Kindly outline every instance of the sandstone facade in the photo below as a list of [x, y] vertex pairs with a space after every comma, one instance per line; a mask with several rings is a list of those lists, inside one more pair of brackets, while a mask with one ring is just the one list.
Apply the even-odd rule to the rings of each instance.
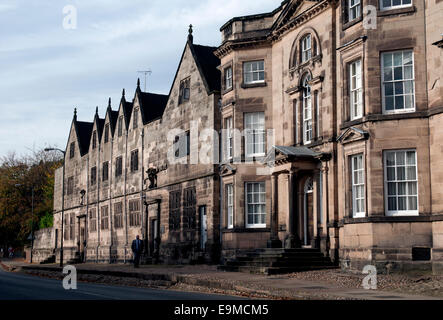
[[[443, 1], [383, 1], [285, 0], [274, 12], [230, 19], [221, 29], [222, 42], [218, 49], [194, 45], [190, 34], [169, 96], [141, 92], [139, 85], [132, 101], [122, 97], [118, 111], [112, 111], [110, 104], [104, 120], [97, 115], [92, 123], [80, 122], [74, 117], [66, 152], [65, 203], [62, 209], [62, 170], [57, 171], [55, 193], [55, 236], [60, 246], [61, 213], [65, 215], [65, 255], [71, 259], [80, 254], [85, 260], [109, 262], [131, 260], [130, 242], [139, 233], [147, 244], [147, 257], [152, 256], [167, 262], [217, 261], [235, 256], [239, 251], [267, 247], [315, 247], [345, 268], [359, 268], [372, 263], [384, 270], [403, 270], [417, 266], [438, 269], [443, 257], [442, 143], [443, 139], [442, 38]], [[167, 154], [179, 133], [170, 133], [177, 128], [189, 133], [189, 154], [177, 158], [187, 163], [172, 164]], [[221, 161], [190, 163], [209, 144]], [[220, 144], [213, 144], [204, 128], [219, 132]], [[115, 175], [116, 163], [120, 156], [122, 175]], [[104, 164], [108, 162], [109, 174], [104, 178]], [[70, 158], [70, 144], [76, 147]]]

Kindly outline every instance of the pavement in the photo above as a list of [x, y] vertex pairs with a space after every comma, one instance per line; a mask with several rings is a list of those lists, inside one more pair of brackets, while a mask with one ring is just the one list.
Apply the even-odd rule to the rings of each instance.
[[[282, 299], [286, 300], [295, 299], [305, 300], [309, 299], [334, 300], [441, 300], [441, 298], [427, 296], [377, 290], [370, 290], [341, 287], [328, 282], [295, 279], [283, 276], [269, 276], [244, 273], [217, 271], [216, 266], [171, 266], [149, 265], [134, 269], [132, 265], [116, 264], [109, 265], [105, 264], [81, 264], [76, 266], [79, 277], [84, 277], [88, 280], [98, 276], [113, 279], [137, 279], [149, 282], [154, 281], [158, 285], [168, 288], [175, 288], [179, 290], [221, 293], [243, 296], [252, 298], [277, 299]], [[1, 263], [6, 270], [33, 273], [37, 275], [51, 274], [61, 274], [62, 269], [56, 265], [31, 265], [18, 261], [3, 261]]]

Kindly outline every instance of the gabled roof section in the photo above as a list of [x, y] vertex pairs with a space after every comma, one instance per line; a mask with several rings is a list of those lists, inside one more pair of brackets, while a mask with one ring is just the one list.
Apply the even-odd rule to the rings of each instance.
[[158, 94], [152, 93], [142, 92], [140, 88], [140, 80], [138, 79], [136, 92], [136, 96], [138, 99], [140, 106], [141, 113], [143, 124], [144, 125], [158, 119], [162, 117], [168, 101], [169, 97], [168, 95]]
[[84, 122], [76, 121], [75, 119], [74, 124], [78, 140], [78, 144], [81, 156], [83, 156], [88, 153], [92, 134], [93, 124], [93, 123], [88, 122]]
[[192, 34], [193, 30], [191, 25], [189, 29], [188, 40], [184, 49], [170, 89], [169, 96], [170, 96], [178, 75], [187, 47], [188, 45], [191, 52], [207, 91], [208, 96], [214, 92], [221, 92], [221, 72], [217, 68], [221, 63], [219, 58], [215, 56], [214, 51], [217, 50], [217, 47], [213, 47], [198, 45], [193, 45], [193, 38]]
[[190, 47], [197, 65], [199, 69], [203, 79], [204, 79], [208, 94], [215, 92], [220, 92], [221, 88], [221, 72], [216, 68], [221, 64], [220, 59], [215, 56], [214, 51], [217, 50], [217, 47], [212, 47], [199, 45], [195, 45], [191, 43]]
[[116, 125], [118, 117], [118, 111], [113, 111], [111, 105], [111, 98], [109, 98], [108, 106], [107, 109], [105, 117], [105, 120], [108, 116], [110, 125], [111, 133], [112, 137], [114, 134]]
[[98, 141], [101, 141], [102, 136], [105, 122], [105, 119], [101, 119], [98, 114], [98, 107], [96, 107], [96, 113], [94, 119], [94, 123], [96, 124], [97, 136]]
[[127, 102], [125, 96], [125, 89], [123, 89], [122, 94], [121, 103], [120, 101], [120, 106], [122, 109], [125, 120], [126, 128], [128, 130], [131, 117], [132, 114], [133, 104], [132, 102]]

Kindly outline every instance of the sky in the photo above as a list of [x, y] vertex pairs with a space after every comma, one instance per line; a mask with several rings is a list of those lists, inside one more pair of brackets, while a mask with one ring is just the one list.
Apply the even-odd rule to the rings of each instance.
[[189, 24], [194, 24], [194, 43], [215, 46], [220, 44], [220, 27], [232, 17], [272, 11], [280, 5], [280, 0], [177, 0], [0, 0], [0, 158], [12, 152], [21, 155], [49, 146], [65, 147], [75, 106], [78, 110], [78, 120], [92, 122], [97, 105], [100, 116], [104, 117], [109, 97], [111, 97], [113, 110], [117, 110], [123, 87], [128, 100], [133, 98], [138, 76], [144, 90], [144, 76], [136, 71], [153, 70], [147, 81], [147, 91], [165, 94], [169, 92], [187, 37]]

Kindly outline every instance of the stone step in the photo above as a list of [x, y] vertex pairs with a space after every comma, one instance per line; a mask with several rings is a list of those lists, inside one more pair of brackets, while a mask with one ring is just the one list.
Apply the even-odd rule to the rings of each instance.
[[302, 266], [278, 267], [267, 267], [245, 266], [232, 266], [220, 265], [217, 270], [228, 272], [241, 272], [257, 274], [264, 274], [268, 275], [281, 274], [296, 272], [308, 271], [330, 269], [337, 269], [338, 267], [334, 265], [326, 266], [314, 266], [310, 265]]
[[322, 264], [327, 265], [331, 263], [330, 259], [325, 258], [321, 259], [262, 259], [256, 258], [258, 259], [246, 260], [232, 260], [226, 261], [225, 265], [270, 265], [268, 266], [275, 265], [290, 266], [295, 265], [316, 264], [320, 265]]

